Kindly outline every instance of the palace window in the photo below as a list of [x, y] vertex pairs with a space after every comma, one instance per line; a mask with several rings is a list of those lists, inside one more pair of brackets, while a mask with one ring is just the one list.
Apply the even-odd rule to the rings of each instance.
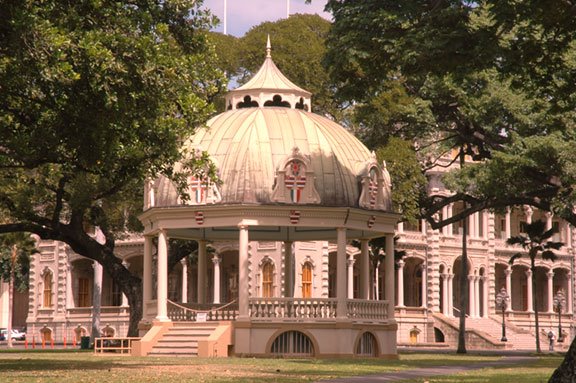
[[279, 335], [274, 341], [271, 348], [271, 353], [277, 355], [302, 356], [314, 356], [314, 350], [313, 343], [307, 335], [298, 331], [288, 331]]
[[90, 292], [90, 280], [87, 278], [79, 278], [78, 281], [78, 307], [90, 307], [91, 305]]
[[269, 298], [273, 297], [273, 282], [274, 268], [273, 263], [269, 261], [263, 264], [262, 271], [262, 297]]
[[52, 291], [53, 277], [51, 272], [46, 272], [43, 278], [44, 287], [43, 294], [43, 306], [44, 308], [48, 308], [52, 307]]
[[311, 298], [312, 296], [312, 266], [310, 262], [306, 262], [302, 267], [302, 298]]

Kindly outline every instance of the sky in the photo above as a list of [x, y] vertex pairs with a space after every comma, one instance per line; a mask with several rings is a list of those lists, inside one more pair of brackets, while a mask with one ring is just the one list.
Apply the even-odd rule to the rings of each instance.
[[[331, 19], [330, 14], [323, 11], [327, 0], [312, 0], [312, 4], [305, 4], [305, 0], [226, 0], [227, 4], [227, 33], [239, 37], [243, 36], [251, 27], [258, 25], [265, 21], [275, 21], [279, 19], [286, 18], [287, 10], [287, 1], [289, 1], [289, 8], [290, 14], [303, 13], [317, 14], [329, 20]], [[224, 13], [224, 0], [204, 0], [204, 7], [209, 8], [220, 20], [220, 25], [213, 30], [219, 32], [223, 32]]]

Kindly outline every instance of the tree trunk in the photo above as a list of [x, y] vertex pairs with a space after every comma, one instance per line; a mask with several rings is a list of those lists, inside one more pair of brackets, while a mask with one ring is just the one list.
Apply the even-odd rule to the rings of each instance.
[[576, 383], [576, 338], [574, 338], [567, 353], [566, 354], [564, 359], [560, 366], [555, 370], [553, 374], [548, 381], [548, 383]]

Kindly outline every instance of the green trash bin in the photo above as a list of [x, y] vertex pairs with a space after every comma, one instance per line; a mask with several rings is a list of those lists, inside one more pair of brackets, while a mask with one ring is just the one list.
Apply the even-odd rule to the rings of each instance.
[[81, 341], [80, 343], [81, 349], [85, 350], [90, 349], [90, 337], [88, 336], [83, 336], [82, 338], [81, 336]]

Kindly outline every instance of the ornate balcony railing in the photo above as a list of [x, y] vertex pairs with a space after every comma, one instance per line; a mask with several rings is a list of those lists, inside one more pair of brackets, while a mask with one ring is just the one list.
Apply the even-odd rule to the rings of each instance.
[[361, 321], [384, 322], [388, 320], [388, 301], [360, 300], [362, 299], [352, 299], [347, 301], [347, 316], [351, 319]]
[[256, 321], [292, 320], [299, 321], [311, 321], [334, 320], [336, 317], [336, 299], [332, 298], [311, 298], [307, 299], [289, 298], [249, 298], [249, 315], [251, 320]]

